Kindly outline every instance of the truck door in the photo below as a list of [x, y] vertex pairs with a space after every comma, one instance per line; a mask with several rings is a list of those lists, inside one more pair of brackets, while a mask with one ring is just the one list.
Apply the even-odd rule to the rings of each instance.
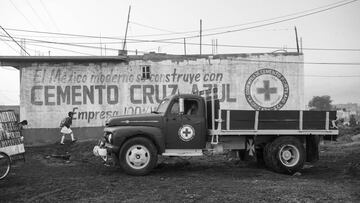
[[184, 99], [184, 113], [182, 114], [179, 113], [179, 99], [174, 99], [168, 110], [166, 118], [166, 122], [167, 122], [165, 126], [166, 130], [166, 149], [204, 149], [206, 142], [206, 136], [205, 115], [204, 117], [205, 109], [203, 103], [196, 99]]

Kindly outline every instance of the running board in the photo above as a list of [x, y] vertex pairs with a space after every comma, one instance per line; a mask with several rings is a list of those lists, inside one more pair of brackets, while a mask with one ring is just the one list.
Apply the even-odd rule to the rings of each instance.
[[162, 156], [203, 156], [203, 154], [202, 149], [166, 149]]

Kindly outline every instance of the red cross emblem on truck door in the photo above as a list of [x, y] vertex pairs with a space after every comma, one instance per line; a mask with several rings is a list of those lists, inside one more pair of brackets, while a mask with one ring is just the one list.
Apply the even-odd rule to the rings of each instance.
[[184, 125], [180, 127], [178, 133], [180, 139], [187, 142], [188, 141], [192, 140], [193, 139], [195, 135], [195, 131], [193, 127], [190, 125]]

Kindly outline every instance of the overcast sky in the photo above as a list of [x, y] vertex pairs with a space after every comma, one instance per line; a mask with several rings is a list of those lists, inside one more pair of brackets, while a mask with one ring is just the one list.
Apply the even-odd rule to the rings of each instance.
[[[174, 54], [184, 54], [183, 38], [198, 35], [201, 18], [203, 29], [203, 54], [212, 54], [211, 42], [216, 38], [218, 42], [217, 54], [232, 53], [247, 53], [272, 52], [284, 48], [292, 52], [296, 46], [294, 29], [296, 25], [304, 49], [305, 67], [305, 101], [309, 101], [313, 96], [330, 95], [335, 103], [360, 102], [360, 2], [348, 0], [304, 0], [300, 1], [278, 0], [228, 0], [224, 1], [216, 0], [183, 0], [179, 1], [159, 0], [136, 0], [132, 1], [104, 0], [0, 0], [0, 25], [6, 29], [16, 40], [25, 39], [25, 46], [30, 55], [117, 55], [116, 49], [121, 49], [125, 31], [129, 5], [131, 9], [127, 49], [131, 51], [136, 50], [140, 53], [152, 51]], [[19, 104], [19, 72], [9, 67], [0, 67], [0, 104]], [[3, 36], [4, 32], [0, 30], [0, 55], [20, 55], [20, 48]], [[199, 38], [186, 38], [187, 48], [187, 54], [199, 54], [199, 46], [194, 44], [199, 43]], [[63, 45], [41, 42], [33, 40], [67, 43], [75, 46]], [[55, 35], [50, 33], [60, 33], [92, 36], [91, 38], [83, 36]], [[159, 40], [163, 43], [146, 42], [138, 40]], [[50, 32], [42, 34], [28, 31]], [[252, 45], [258, 48], [245, 48]], [[224, 45], [234, 45], [234, 47], [222, 46]], [[340, 51], [336, 49], [347, 49]]]

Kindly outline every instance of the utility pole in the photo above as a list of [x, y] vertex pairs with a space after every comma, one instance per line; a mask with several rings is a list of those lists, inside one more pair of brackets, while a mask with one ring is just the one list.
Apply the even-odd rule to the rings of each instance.
[[186, 38], [184, 38], [184, 54], [186, 57]]
[[101, 32], [100, 34], [100, 54], [102, 57], [102, 41], [101, 38], [102, 40], [101, 36]]
[[200, 55], [202, 55], [202, 21], [200, 18]]
[[218, 54], [218, 39], [216, 39], [215, 44], [215, 53]]
[[215, 43], [213, 38], [211, 42], [212, 51], [212, 55], [214, 55], [214, 52], [215, 48], [214, 50]]
[[124, 38], [123, 49], [121, 50], [125, 51], [126, 41], [128, 29], [130, 14], [131, 10], [131, 6], [129, 6], [128, 15], [126, 27], [125, 36]]
[[297, 29], [295, 25], [295, 32], [296, 38], [297, 52], [300, 53], [299, 45], [298, 38]]
[[218, 52], [218, 39], [212, 39], [212, 55], [216, 55]]
[[15, 42], [29, 57], [30, 55], [16, 40], [4, 29], [1, 25], [0, 28]]

